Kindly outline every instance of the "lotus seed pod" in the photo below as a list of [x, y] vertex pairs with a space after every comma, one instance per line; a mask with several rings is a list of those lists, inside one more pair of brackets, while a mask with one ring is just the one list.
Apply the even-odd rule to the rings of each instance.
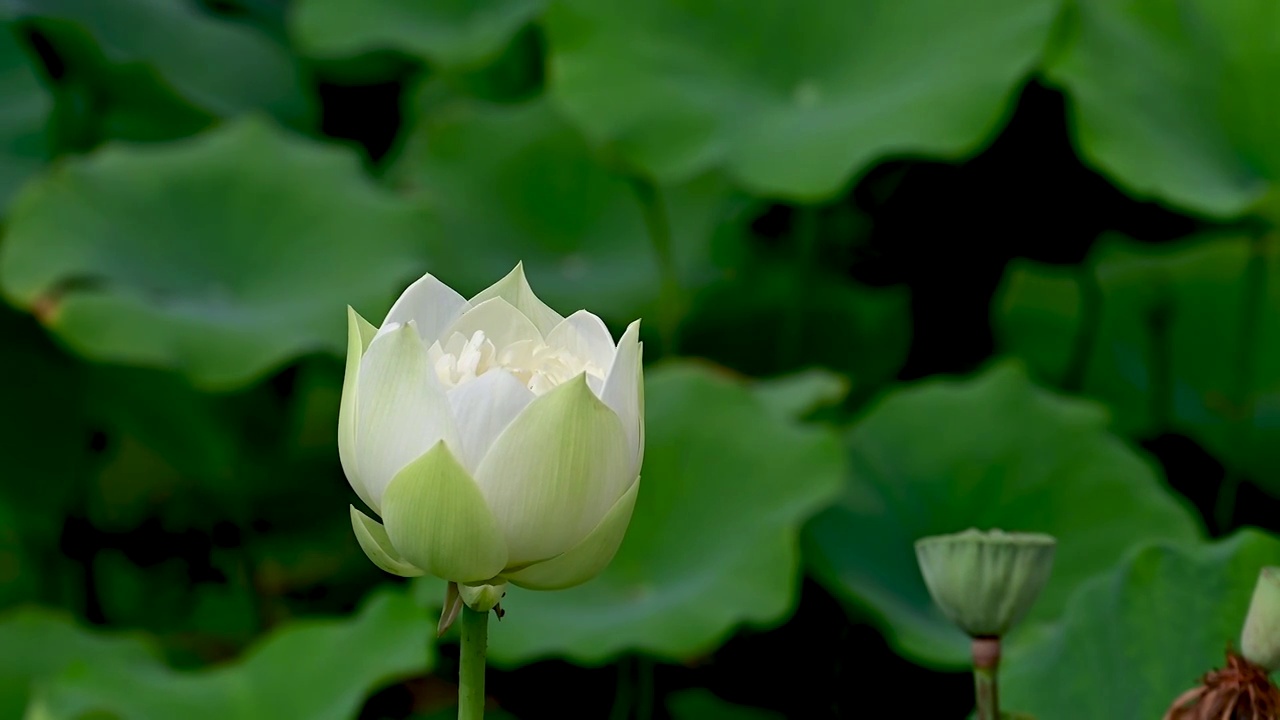
[[1245, 659], [1272, 672], [1280, 668], [1280, 567], [1266, 567], [1261, 570], [1252, 598], [1242, 633], [1241, 650]]
[[459, 584], [458, 591], [464, 603], [473, 610], [480, 612], [487, 612], [497, 606], [506, 591], [506, 582], [495, 585], [483, 585], [471, 586]]
[[1027, 614], [1051, 573], [1056, 543], [1052, 536], [1032, 533], [1007, 533], [997, 529], [987, 532], [971, 529], [955, 534], [926, 537], [916, 541], [917, 557], [925, 583], [933, 599], [947, 617], [972, 637], [1002, 636]]

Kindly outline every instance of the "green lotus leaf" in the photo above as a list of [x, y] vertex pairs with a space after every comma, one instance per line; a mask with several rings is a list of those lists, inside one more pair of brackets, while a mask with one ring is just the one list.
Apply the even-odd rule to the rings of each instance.
[[73, 25], [91, 36], [105, 57], [117, 65], [142, 64], [153, 70], [165, 84], [195, 106], [223, 118], [254, 110], [266, 111], [290, 125], [309, 123], [314, 101], [308, 96], [298, 63], [281, 44], [251, 26], [219, 18], [205, 10], [194, 0], [115, 0], [105, 3], [94, 0], [10, 0], [14, 15], [44, 25], [49, 23]]
[[766, 376], [818, 365], [852, 377], [857, 395], [867, 394], [894, 380], [907, 357], [912, 341], [911, 293], [905, 285], [875, 287], [852, 281], [847, 275], [822, 268], [810, 268], [795, 260], [762, 253], [732, 265], [732, 275], [703, 289], [681, 328], [681, 351], [720, 361], [752, 376]]
[[203, 388], [241, 387], [302, 353], [344, 351], [343, 312], [348, 304], [372, 311], [389, 306], [395, 291], [422, 269], [418, 238], [422, 219], [419, 211], [372, 185], [351, 153], [287, 135], [265, 121], [248, 117], [188, 140], [159, 146], [110, 147], [92, 155], [64, 163], [28, 186], [13, 207], [0, 257], [0, 285], [10, 302], [31, 311], [71, 348], [92, 360], [175, 369]]
[[542, 11], [546, 0], [436, 0], [406, 3], [398, 0], [298, 0], [291, 13], [291, 32], [305, 54], [326, 59], [358, 57], [382, 50], [396, 50], [443, 66], [472, 66], [495, 57], [518, 30]]
[[552, 656], [566, 657], [580, 664], [598, 665], [630, 650], [670, 659], [684, 659], [712, 650], [740, 625], [776, 625], [793, 610], [800, 579], [799, 525], [834, 496], [842, 469], [837, 444], [828, 430], [776, 415], [742, 385], [701, 365], [671, 363], [646, 372], [646, 455], [638, 499], [626, 537], [611, 564], [593, 580], [565, 591], [541, 592], [511, 588], [503, 602], [509, 618], [490, 632], [490, 658], [497, 666], [510, 667]]
[[[590, 301], [590, 311], [619, 325], [641, 317], [656, 318], [662, 279], [640, 203], [627, 179], [601, 163], [578, 133], [558, 117], [546, 100], [536, 99], [512, 106], [455, 100], [418, 115], [392, 175], [431, 206], [440, 219], [440, 233], [429, 238], [431, 255], [447, 284], [469, 297], [522, 261], [531, 283], [549, 305], [570, 312]], [[661, 191], [672, 228], [674, 258], [684, 287], [693, 289], [718, 277], [711, 240], [729, 191], [721, 178], [707, 176]], [[428, 103], [433, 91], [427, 86], [418, 93], [418, 104]]]
[[218, 123], [218, 113], [184, 97], [151, 64], [121, 61], [102, 48], [87, 28], [71, 19], [27, 16], [23, 22], [35, 31], [58, 60], [59, 78], [54, 86], [57, 100], [51, 125], [57, 152], [84, 153], [110, 140], [148, 142], [169, 140], [196, 134]]
[[1084, 158], [1135, 195], [1168, 201], [1202, 213], [1227, 217], [1246, 211], [1274, 189], [1280, 174], [1280, 145], [1275, 141], [1274, 118], [1280, 107], [1280, 86], [1273, 80], [1280, 72], [1280, 47], [1275, 42], [1276, 6], [1267, 0], [1190, 0], [1174, 4], [1141, 0], [1082, 0], [1067, 4], [1061, 29], [1062, 46], [1047, 62], [1046, 75], [1067, 93], [1077, 143]]
[[1201, 532], [1186, 503], [1175, 498], [1163, 485], [1151, 462], [1107, 432], [1106, 410], [1092, 403], [1058, 396], [1036, 387], [1018, 364], [1001, 363], [970, 379], [933, 379], [889, 393], [854, 426], [846, 437], [851, 469], [841, 500], [809, 523], [805, 552], [819, 581], [849, 605], [877, 619], [899, 653], [923, 665], [960, 669], [970, 662], [969, 640], [932, 603], [919, 569], [913, 544], [918, 538], [971, 528], [1047, 533], [1059, 539], [1052, 574], [1030, 613], [1011, 637], [1059, 617], [1071, 591], [1083, 581], [1104, 572], [1133, 544], [1153, 539], [1193, 541]]
[[[377, 593], [350, 619], [297, 621], [281, 627], [230, 664], [197, 671], [177, 671], [157, 662], [77, 662], [43, 685], [33, 702], [51, 718], [77, 718], [91, 711], [126, 720], [163, 720], [181, 717], [196, 720], [273, 720], [286, 717], [320, 720], [343, 720], [356, 716], [367, 694], [388, 682], [428, 671], [434, 662], [432, 621], [406, 592], [384, 591]], [[78, 639], [86, 637], [84, 630], [65, 629]]]
[[1280, 492], [1275, 469], [1280, 461], [1280, 315], [1263, 310], [1280, 304], [1280, 253], [1272, 242], [1260, 242], [1255, 249], [1248, 238], [1217, 234], [1154, 247], [1113, 237], [1097, 245], [1084, 265], [1072, 270], [1023, 262], [1012, 265], [998, 294], [993, 313], [997, 337], [1004, 350], [1021, 357], [1045, 381], [1074, 386], [1109, 405], [1118, 430], [1141, 438], [1167, 432], [1185, 433], [1271, 491]]
[[1059, 8], [1057, 0], [991, 0], [962, 4], [920, 0], [827, 0], [731, 2], [716, 0], [636, 2], [629, 0], [557, 0], [544, 18], [550, 42], [549, 86], [560, 108], [593, 139], [664, 182], [682, 182], [718, 166], [754, 193], [809, 201], [832, 196], [879, 158], [904, 154], [960, 158], [976, 150], [998, 128], [1019, 85], [1038, 63]]
[[0, 97], [4, 98], [3, 108], [0, 112], [0, 213], [5, 210], [14, 194], [28, 178], [44, 166], [52, 152], [48, 130], [49, 117], [53, 106], [52, 97], [41, 82], [35, 55], [21, 40], [15, 24], [9, 21], [8, 13], [0, 7]]
[[1216, 543], [1191, 546], [1159, 542], [1134, 551], [1112, 570], [1080, 587], [1064, 608], [1060, 623], [1048, 631], [1009, 648], [1001, 668], [1001, 705], [1032, 713], [1038, 720], [1063, 720], [1086, 717], [1107, 720], [1162, 717], [1176, 697], [1199, 684], [1200, 679], [1208, 670], [1224, 667], [1227, 644], [1238, 648], [1242, 627], [1259, 570], [1280, 560], [1280, 538], [1250, 528]]
[[757, 398], [781, 416], [795, 418], [804, 416], [816, 410], [830, 406], [842, 401], [849, 392], [850, 384], [847, 378], [823, 368], [815, 367], [787, 375], [760, 381], [754, 388]]
[[31, 697], [32, 689], [70, 669], [110, 665], [122, 668], [149, 667], [159, 662], [159, 652], [138, 635], [92, 633], [79, 628], [61, 613], [41, 608], [25, 608], [0, 615], [0, 644], [7, 650], [0, 654], [0, 717], [21, 719]]

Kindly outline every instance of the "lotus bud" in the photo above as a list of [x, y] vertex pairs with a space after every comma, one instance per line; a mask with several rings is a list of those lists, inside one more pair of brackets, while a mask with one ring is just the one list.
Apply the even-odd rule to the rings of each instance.
[[1272, 673], [1280, 668], [1280, 567], [1266, 567], [1261, 570], [1258, 578], [1243, 628], [1241, 650], [1244, 658]]
[[350, 486], [381, 521], [351, 507], [352, 525], [361, 548], [379, 568], [401, 576], [433, 575], [458, 584], [464, 599], [471, 607], [494, 606], [506, 583], [537, 590], [565, 588], [590, 580], [610, 562], [625, 534], [637, 496], [644, 444], [642, 358], [638, 320], [630, 325], [616, 344], [602, 320], [584, 309], [564, 318], [537, 298], [519, 265], [502, 280], [468, 300], [429, 274], [407, 287], [377, 329], [350, 309], [347, 358], [339, 420], [339, 455]]
[[1051, 535], [1025, 533], [1006, 533], [997, 529], [987, 532], [971, 529], [960, 533], [922, 538], [916, 542], [917, 557], [928, 591], [943, 613], [972, 637], [998, 637], [1003, 635], [1029, 611], [1050, 575], [1056, 543]]

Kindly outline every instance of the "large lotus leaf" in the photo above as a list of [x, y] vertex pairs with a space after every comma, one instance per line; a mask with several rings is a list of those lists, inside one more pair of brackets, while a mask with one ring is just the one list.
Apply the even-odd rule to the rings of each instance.
[[[82, 369], [56, 348], [35, 321], [6, 307], [0, 307], [0, 390], [0, 457], [6, 458], [4, 470], [0, 475], [0, 608], [49, 596], [52, 588], [78, 586], [83, 570], [63, 557], [64, 520], [85, 489], [94, 463], [91, 453], [92, 424], [86, 419]], [[5, 691], [0, 687], [0, 718], [7, 718]], [[0, 648], [6, 642], [0, 629]]]
[[[545, 100], [537, 99], [516, 106], [454, 101], [429, 112], [421, 112], [395, 171], [402, 182], [425, 198], [440, 217], [442, 233], [431, 242], [432, 257], [446, 282], [465, 294], [481, 290], [522, 259], [534, 287], [553, 306], [569, 313], [589, 302], [592, 311], [620, 324], [641, 316], [652, 317], [661, 284], [658, 263], [637, 196], [625, 178], [605, 167], [593, 154], [581, 136], [556, 115]], [[706, 282], [711, 271], [711, 240], [727, 190], [723, 180], [707, 176], [662, 192], [671, 223], [675, 261], [686, 287]], [[434, 89], [425, 87], [420, 101], [427, 102]]]
[[[220, 483], [234, 483], [233, 475], [243, 470], [238, 467], [236, 427], [244, 423], [231, 412], [222, 398], [200, 393], [180, 376], [173, 373], [144, 369], [97, 365], [86, 369], [86, 400], [91, 417], [112, 431], [135, 438], [161, 455], [183, 474]], [[174, 417], [182, 417], [182, 423], [172, 423]]]
[[1113, 238], [1099, 244], [1083, 266], [1069, 270], [1024, 262], [1011, 267], [999, 294], [994, 315], [997, 335], [1004, 349], [1023, 357], [1040, 376], [1056, 382], [1072, 383], [1111, 406], [1120, 430], [1146, 437], [1167, 430], [1187, 433], [1264, 485], [1277, 490], [1276, 468], [1280, 466], [1280, 315], [1267, 310], [1280, 304], [1280, 256], [1274, 243], [1259, 243], [1259, 254], [1251, 266], [1251, 241], [1243, 237], [1217, 236], [1155, 247]]
[[82, 571], [63, 560], [60, 550], [65, 515], [85, 488], [93, 464], [90, 453], [91, 427], [84, 412], [82, 372], [65, 354], [58, 351], [33, 319], [0, 306], [0, 392], [0, 456], [6, 459], [0, 478], [0, 609], [19, 602], [33, 600]]
[[1261, 567], [1280, 564], [1280, 538], [1254, 530], [1244, 530], [1223, 541], [1190, 547], [1159, 543], [1135, 551], [1113, 570], [1081, 587], [1066, 607], [1061, 620], [1052, 630], [1008, 649], [1001, 671], [1001, 705], [1031, 714], [1038, 720], [1126, 720], [1162, 717], [1175, 697], [1197, 685], [1204, 672], [1224, 666], [1224, 651], [1229, 643], [1238, 648], [1245, 615]]
[[0, 496], [8, 499], [14, 508], [23, 508], [19, 524], [26, 533], [32, 533], [47, 541], [55, 542], [61, 530], [64, 504], [77, 493], [89, 468], [90, 425], [85, 418], [82, 371], [63, 353], [59, 352], [30, 318], [0, 306], [0, 335], [4, 337], [0, 359], [0, 413], [9, 419], [0, 435], [0, 457], [6, 458], [4, 480], [0, 482]]
[[610, 144], [623, 156], [664, 181], [682, 181], [714, 166], [722, 166], [755, 193], [810, 200], [830, 196], [878, 158], [909, 153], [957, 158], [973, 151], [996, 130], [1021, 80], [1038, 62], [1060, 4], [1055, 0], [988, 0], [950, 4], [933, 0], [771, 0], [746, 3], [723, 0], [634, 2], [630, 0], [557, 0], [545, 16], [551, 45], [549, 79], [553, 94], [568, 114], [595, 140]]
[[305, 122], [313, 111], [298, 64], [285, 47], [251, 26], [215, 17], [194, 0], [9, 0], [18, 15], [41, 22], [50, 20], [71, 22], [84, 28], [95, 39], [107, 57], [120, 64], [139, 63], [149, 65], [184, 98], [219, 116], [231, 116], [250, 110], [266, 110], [287, 122]]
[[49, 720], [70, 720], [103, 713], [121, 720], [205, 720], [276, 720], [280, 718], [306, 718], [310, 720], [344, 720], [355, 716], [367, 694], [389, 681], [428, 671], [433, 663], [434, 623], [406, 592], [390, 591], [376, 594], [354, 618], [339, 620], [302, 620], [283, 626], [232, 664], [199, 671], [176, 671], [160, 664], [123, 664], [102, 662], [71, 667], [42, 689], [35, 701]]
[[910, 350], [912, 331], [910, 290], [904, 285], [874, 287], [859, 283], [838, 272], [823, 268], [809, 268], [793, 259], [757, 256], [736, 267], [732, 276], [699, 291], [695, 305], [681, 328], [682, 350], [732, 365], [736, 369], [751, 375], [767, 375], [813, 365], [829, 367], [854, 378], [859, 392], [868, 391], [895, 378]]
[[960, 668], [969, 661], [969, 641], [932, 603], [919, 572], [913, 544], [920, 537], [977, 527], [1052, 533], [1059, 540], [1052, 576], [1022, 629], [1060, 616], [1070, 592], [1086, 579], [1106, 571], [1133, 544], [1150, 539], [1193, 540], [1200, 532], [1191, 512], [1164, 487], [1151, 463], [1106, 431], [1106, 411], [1093, 403], [1057, 396], [1035, 387], [1019, 365], [1005, 362], [971, 379], [928, 381], [888, 394], [847, 435], [851, 470], [842, 500], [809, 523], [806, 551], [819, 580], [835, 594], [879, 619], [893, 644], [908, 658], [927, 665]]
[[803, 371], [759, 382], [754, 388], [757, 399], [782, 418], [799, 418], [839, 402], [848, 394], [850, 387], [847, 379], [824, 368], [814, 367]]
[[[269, 522], [278, 531], [279, 517], [309, 513], [322, 498], [340, 502], [337, 491], [331, 495], [306, 479], [327, 469], [286, 465], [291, 459], [280, 453], [288, 410], [279, 403], [278, 390], [265, 385], [229, 397], [202, 393], [185, 378], [173, 372], [113, 365], [92, 365], [87, 368], [83, 399], [95, 426], [103, 432], [107, 450], [86, 503], [86, 515], [97, 528], [114, 532], [130, 532], [162, 509], [166, 527], [211, 530], [218, 519], [248, 522], [251, 517]], [[327, 416], [325, 464], [334, 459], [336, 407]], [[293, 397], [304, 397], [303, 374], [295, 374]], [[332, 358], [315, 358], [332, 376]], [[301, 503], [297, 492], [308, 489]]]
[[746, 387], [701, 365], [669, 364], [646, 372], [646, 452], [639, 497], [628, 533], [612, 564], [595, 580], [562, 592], [527, 592], [512, 588], [503, 602], [509, 620], [490, 629], [491, 659], [508, 667], [550, 656], [563, 656], [584, 664], [600, 664], [623, 652], [637, 651], [668, 659], [686, 659], [712, 650], [740, 624], [773, 625], [793, 610], [800, 580], [799, 525], [837, 493], [842, 467], [838, 444], [828, 430], [781, 417], [754, 397]]
[[158, 652], [139, 637], [90, 633], [75, 626], [65, 617], [47, 610], [31, 608], [14, 611], [0, 618], [0, 667], [0, 718], [20, 718], [29, 701], [32, 689], [70, 668], [108, 665], [124, 668], [155, 665], [158, 661]]
[[217, 121], [217, 114], [185, 98], [150, 64], [135, 62], [115, 62], [85, 27], [70, 20], [42, 17], [30, 21], [51, 54], [58, 59], [57, 102], [53, 115], [55, 140], [60, 151], [85, 152], [108, 140], [161, 141], [188, 136], [206, 129]]
[[370, 312], [387, 305], [395, 291], [423, 268], [419, 248], [420, 214], [412, 207], [378, 189], [362, 172], [354, 154], [287, 135], [262, 121], [249, 117], [190, 140], [161, 146], [115, 147], [62, 165], [30, 184], [13, 206], [5, 244], [0, 249], [0, 283], [11, 302], [31, 310], [70, 346], [90, 359], [177, 369], [202, 386], [226, 388], [244, 384], [298, 354], [320, 350], [341, 352], [345, 304]]
[[469, 66], [494, 57], [519, 29], [542, 11], [545, 0], [418, 0], [411, 2], [400, 0], [299, 0], [291, 12], [291, 31], [302, 51], [311, 56], [323, 58], [350, 58], [382, 50], [398, 50], [434, 63], [449, 66]]
[[13, 195], [27, 179], [44, 165], [51, 152], [48, 133], [48, 119], [53, 103], [51, 96], [42, 84], [32, 54], [22, 45], [13, 23], [9, 22], [6, 12], [0, 6], [0, 98], [4, 99], [0, 109], [0, 212], [4, 211]]
[[182, 559], [174, 558], [140, 567], [116, 549], [101, 549], [94, 556], [92, 562], [93, 591], [104, 623], [146, 631], [164, 638], [179, 638], [187, 641], [184, 646], [194, 648], [209, 644], [240, 646], [249, 641], [261, 629], [260, 601], [256, 596], [252, 578], [246, 577], [243, 553], [214, 552], [211, 564], [213, 571], [225, 577], [225, 582], [200, 582], [195, 580], [191, 565]]
[[1090, 161], [1136, 194], [1171, 201], [1187, 208], [1216, 215], [1235, 215], [1259, 200], [1280, 178], [1280, 144], [1275, 141], [1274, 118], [1280, 110], [1280, 44], [1275, 43], [1280, 7], [1269, 0], [1188, 0], [1172, 3], [1149, 0], [1079, 0], [1064, 16], [1062, 49], [1048, 62], [1047, 75], [1067, 91], [1080, 151]]

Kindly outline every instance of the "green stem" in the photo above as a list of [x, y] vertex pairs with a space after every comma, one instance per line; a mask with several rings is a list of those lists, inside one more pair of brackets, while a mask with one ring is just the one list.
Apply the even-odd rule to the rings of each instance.
[[609, 720], [627, 720], [630, 716], [634, 686], [634, 682], [630, 671], [631, 663], [630, 656], [620, 659], [617, 666], [618, 676], [615, 692], [615, 700], [609, 715]]
[[1150, 393], [1149, 398], [1149, 409], [1152, 425], [1162, 431], [1169, 428], [1172, 417], [1172, 347], [1170, 327], [1175, 310], [1173, 296], [1166, 279], [1160, 277], [1155, 291], [1157, 299], [1148, 311], [1146, 319], [1149, 342]]
[[659, 331], [663, 354], [675, 354], [678, 328], [685, 306], [685, 300], [674, 253], [671, 226], [659, 188], [651, 180], [634, 175], [630, 180], [641, 207], [643, 217], [658, 264], [661, 280], [659, 303]]
[[638, 683], [638, 695], [636, 705], [636, 720], [652, 720], [653, 715], [654, 685], [654, 662], [647, 657], [641, 656], [637, 661]]
[[975, 691], [978, 720], [999, 720], [1000, 716], [998, 696], [998, 668], [1000, 657], [1000, 638], [985, 637], [983, 638], [974, 638], [972, 645]]
[[488, 612], [478, 612], [464, 605], [461, 620], [461, 643], [460, 656], [458, 720], [483, 720], [485, 701], [485, 659], [486, 655]]
[[1087, 261], [1082, 267], [1078, 279], [1080, 294], [1081, 319], [1074, 336], [1070, 358], [1061, 383], [1064, 390], [1076, 393], [1081, 392], [1084, 386], [1089, 366], [1100, 329], [1103, 300], [1103, 294], [1098, 281], [1096, 269], [1092, 263]]
[[[1230, 404], [1231, 438], [1242, 455], [1247, 448], [1251, 439], [1256, 402], [1254, 387], [1254, 376], [1261, 319], [1267, 292], [1267, 236], [1259, 234], [1251, 240], [1250, 255], [1246, 268], [1240, 310], [1240, 338], [1236, 353], [1232, 376], [1234, 383], [1227, 400]], [[1214, 517], [1218, 533], [1225, 534], [1232, 528], [1241, 478], [1237, 462], [1229, 464], [1215, 503]]]
[[978, 714], [978, 720], [999, 720], [998, 684], [995, 671], [975, 668], [974, 673], [976, 701]]
[[789, 368], [804, 364], [803, 349], [804, 332], [808, 324], [810, 309], [810, 295], [803, 290], [813, 286], [817, 279], [816, 274], [819, 249], [819, 212], [817, 206], [803, 205], [795, 208], [795, 215], [792, 231], [792, 239], [796, 250], [794, 270], [797, 288], [791, 299], [790, 316], [780, 329], [781, 340], [777, 348], [779, 362], [782, 367]]

